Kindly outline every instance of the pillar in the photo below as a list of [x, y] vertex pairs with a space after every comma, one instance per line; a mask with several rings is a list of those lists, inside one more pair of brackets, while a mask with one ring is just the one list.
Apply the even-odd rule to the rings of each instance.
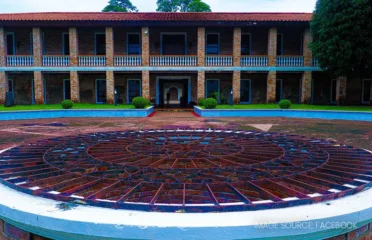
[[233, 66], [241, 67], [241, 34], [241, 28], [237, 27], [235, 29], [234, 27], [233, 40]]
[[198, 101], [204, 99], [205, 97], [205, 71], [198, 71], [197, 86], [197, 99]]
[[142, 66], [149, 66], [150, 60], [150, 54], [149, 41], [149, 37], [150, 33], [149, 32], [149, 28], [147, 27], [142, 27]]
[[304, 33], [303, 52], [304, 62], [304, 66], [313, 66], [313, 59], [312, 52], [309, 46], [309, 45], [313, 40], [312, 33], [311, 35], [311, 30], [308, 28], [307, 28]]
[[307, 71], [303, 73], [301, 91], [301, 103], [304, 104], [310, 104], [311, 102], [311, 97], [312, 85], [311, 87], [312, 81], [312, 73], [311, 71]]
[[268, 65], [271, 66], [276, 66], [276, 62], [277, 46], [277, 28], [271, 28], [269, 29], [268, 44]]
[[268, 73], [267, 80], [267, 103], [275, 103], [276, 101], [276, 71], [271, 71]]
[[347, 79], [347, 77], [343, 76], [337, 78], [336, 93], [336, 101], [338, 105], [343, 104], [345, 103], [346, 97]]
[[43, 75], [41, 71], [34, 71], [34, 89], [35, 103], [38, 104], [44, 104], [44, 84]]
[[34, 62], [34, 66], [42, 66], [42, 37], [41, 30], [39, 27], [35, 27], [32, 29], [33, 35], [33, 52]]
[[105, 33], [106, 39], [106, 65], [112, 67], [110, 66], [114, 66], [114, 32], [112, 27], [106, 27], [106, 35]]
[[78, 32], [76, 27], [70, 27], [69, 30], [69, 38], [70, 56], [70, 66], [78, 66]]
[[198, 66], [205, 66], [205, 51], [206, 53], [205, 46], [205, 36], [206, 38], [205, 28], [203, 27], [199, 27], [198, 30], [198, 41], [197, 45], [198, 49], [197, 51], [198, 59]]
[[6, 92], [8, 92], [8, 89], [9, 85], [6, 72], [2, 71], [0, 71], [0, 103], [1, 105], [5, 103], [6, 96]]
[[7, 53], [6, 46], [6, 33], [3, 27], [0, 27], [0, 66], [5, 66], [6, 64], [6, 57]]
[[115, 100], [115, 96], [114, 92], [115, 90], [115, 86], [114, 71], [106, 71], [106, 93], [107, 103], [110, 104], [114, 104]]
[[75, 103], [79, 103], [80, 101], [80, 89], [79, 76], [77, 71], [71, 71], [70, 74], [70, 82], [71, 96], [71, 100]]
[[146, 99], [150, 100], [150, 76], [149, 71], [142, 71], [142, 97], [146, 98]]
[[233, 74], [233, 103], [236, 104], [240, 104], [240, 91], [241, 85], [240, 87], [241, 81], [241, 72], [239, 71], [234, 71]]

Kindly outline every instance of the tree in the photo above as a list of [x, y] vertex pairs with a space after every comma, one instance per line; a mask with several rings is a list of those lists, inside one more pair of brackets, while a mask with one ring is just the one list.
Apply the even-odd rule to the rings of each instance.
[[211, 9], [209, 5], [205, 3], [201, 0], [157, 0], [157, 4], [158, 6], [157, 11], [160, 12], [211, 12]]
[[107, 3], [109, 4], [101, 11], [104, 12], [138, 12], [138, 9], [132, 4], [130, 0], [111, 0]]
[[367, 66], [372, 67], [372, 24], [370, 24], [372, 17], [372, 11], [371, 0], [318, 0], [311, 24], [311, 28], [313, 35], [313, 42], [310, 46], [313, 52], [313, 56], [318, 59], [320, 65], [323, 69], [327, 69], [333, 76], [347, 76], [349, 72], [365, 69]]

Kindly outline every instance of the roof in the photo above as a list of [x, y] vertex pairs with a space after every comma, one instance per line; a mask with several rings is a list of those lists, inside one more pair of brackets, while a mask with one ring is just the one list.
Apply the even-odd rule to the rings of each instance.
[[173, 22], [244, 22], [248, 21], [267, 22], [309, 22], [312, 17], [312, 13], [263, 13], [259, 12], [245, 13], [226, 13], [228, 12], [220, 13], [216, 12], [206, 13], [163, 13], [158, 12], [154, 13], [145, 12], [135, 13], [113, 13], [91, 12], [46, 12], [44, 13], [18, 13], [0, 14], [0, 21], [4, 22], [35, 21], [53, 22], [60, 21], [120, 21], [128, 21], [132, 22], [139, 21], [150, 21]]

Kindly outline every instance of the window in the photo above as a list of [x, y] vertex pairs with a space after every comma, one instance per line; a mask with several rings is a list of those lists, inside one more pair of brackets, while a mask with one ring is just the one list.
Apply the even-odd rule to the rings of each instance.
[[218, 55], [220, 52], [220, 43], [219, 34], [217, 33], [210, 33], [208, 34], [207, 35], [206, 53], [208, 55]]
[[68, 79], [64, 79], [63, 88], [63, 92], [64, 100], [71, 100], [71, 89], [70, 80]]
[[106, 103], [106, 80], [104, 79], [96, 79], [96, 103]]
[[372, 82], [372, 80], [370, 79], [363, 79], [362, 90], [362, 103], [367, 104], [369, 104], [371, 101]]
[[283, 55], [283, 34], [279, 33], [277, 36], [277, 54], [278, 56]]
[[240, 102], [243, 103], [250, 103], [251, 101], [251, 80], [246, 80], [242, 79], [241, 81], [240, 96]]
[[16, 51], [15, 44], [15, 37], [14, 33], [7, 33], [7, 55], [15, 55]]
[[332, 79], [331, 82], [331, 92], [330, 97], [331, 95], [330, 102], [331, 104], [335, 104], [336, 102], [337, 85], [337, 81], [336, 79]]
[[282, 100], [283, 86], [282, 80], [281, 79], [277, 79], [276, 84], [276, 102], [280, 102], [278, 101]]
[[105, 33], [95, 33], [95, 55], [106, 55], [106, 40]]
[[251, 38], [251, 34], [244, 34], [242, 35], [241, 44], [241, 54], [244, 55], [251, 55], [251, 45], [252, 47]]
[[141, 81], [139, 80], [128, 80], [127, 87], [127, 102], [130, 103], [132, 102], [133, 98], [141, 96]]
[[69, 37], [69, 33], [63, 33], [62, 36], [62, 55], [69, 55], [70, 53]]
[[207, 80], [206, 83], [206, 94], [207, 98], [218, 98], [218, 103], [220, 100], [220, 89], [219, 85], [220, 81], [218, 79], [216, 80]]
[[141, 53], [140, 35], [139, 33], [128, 33], [127, 36], [127, 54], [130, 55], [140, 55]]

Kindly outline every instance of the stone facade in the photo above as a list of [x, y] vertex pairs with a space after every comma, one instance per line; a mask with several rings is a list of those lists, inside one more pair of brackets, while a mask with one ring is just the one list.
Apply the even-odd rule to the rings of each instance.
[[276, 99], [276, 71], [270, 71], [267, 76], [267, 103], [275, 103]]
[[80, 101], [80, 88], [79, 75], [77, 71], [71, 71], [70, 74], [71, 93], [71, 100], [75, 103], [79, 103]]
[[35, 103], [38, 104], [44, 104], [44, 84], [43, 75], [41, 71], [34, 71], [34, 89]]
[[42, 66], [42, 36], [41, 31], [39, 27], [34, 27], [32, 32], [33, 38], [33, 50], [34, 62], [34, 66]]
[[268, 66], [276, 66], [277, 45], [277, 28], [271, 28], [269, 29], [268, 46]]
[[198, 101], [204, 99], [205, 97], [205, 71], [198, 71], [197, 84], [197, 99]]
[[312, 81], [312, 72], [308, 71], [303, 73], [302, 84], [301, 99], [301, 103], [306, 104], [310, 104], [311, 102], [311, 95], [312, 85], [311, 87]]
[[6, 34], [3, 27], [0, 27], [0, 66], [5, 66], [6, 64], [6, 53], [7, 55], [6, 48]]
[[114, 95], [115, 87], [115, 83], [114, 72], [112, 71], [107, 71], [106, 74], [106, 93], [107, 103], [110, 104], [114, 104], [115, 100], [115, 93]]
[[347, 81], [347, 77], [339, 77], [337, 78], [336, 93], [336, 103], [339, 105], [344, 103], [346, 99], [346, 95]]
[[312, 52], [309, 46], [309, 45], [313, 40], [312, 34], [310, 29], [306, 29], [304, 33], [303, 51], [304, 61], [304, 66], [312, 66], [313, 64], [313, 57]]
[[69, 38], [70, 56], [70, 65], [73, 66], [78, 66], [78, 36], [77, 29], [76, 27], [73, 27], [69, 28]]
[[150, 75], [149, 71], [142, 71], [142, 97], [146, 98], [146, 99], [150, 100]]
[[197, 44], [198, 48], [197, 52], [198, 58], [198, 66], [204, 66], [205, 64], [205, 40], [206, 42], [205, 37], [206, 36], [205, 29], [204, 27], [199, 27], [198, 30], [198, 42]]
[[233, 66], [240, 66], [241, 64], [241, 39], [242, 33], [241, 28], [237, 27], [238, 28], [234, 28], [233, 39]]
[[233, 88], [232, 86], [233, 92], [233, 103], [235, 104], [239, 104], [240, 102], [240, 97], [241, 73], [240, 71], [234, 71], [233, 74]]
[[8, 85], [7, 74], [5, 72], [1, 71], [0, 72], [0, 105], [5, 103], [6, 93], [8, 91], [9, 83]]
[[150, 35], [149, 28], [147, 27], [142, 27], [142, 66], [149, 66], [150, 60], [150, 41], [149, 37]]
[[[106, 27], [106, 35], [105, 33], [106, 41], [106, 65], [109, 66], [114, 66], [114, 32], [112, 27]], [[108, 98], [107, 100], [109, 100]]]

